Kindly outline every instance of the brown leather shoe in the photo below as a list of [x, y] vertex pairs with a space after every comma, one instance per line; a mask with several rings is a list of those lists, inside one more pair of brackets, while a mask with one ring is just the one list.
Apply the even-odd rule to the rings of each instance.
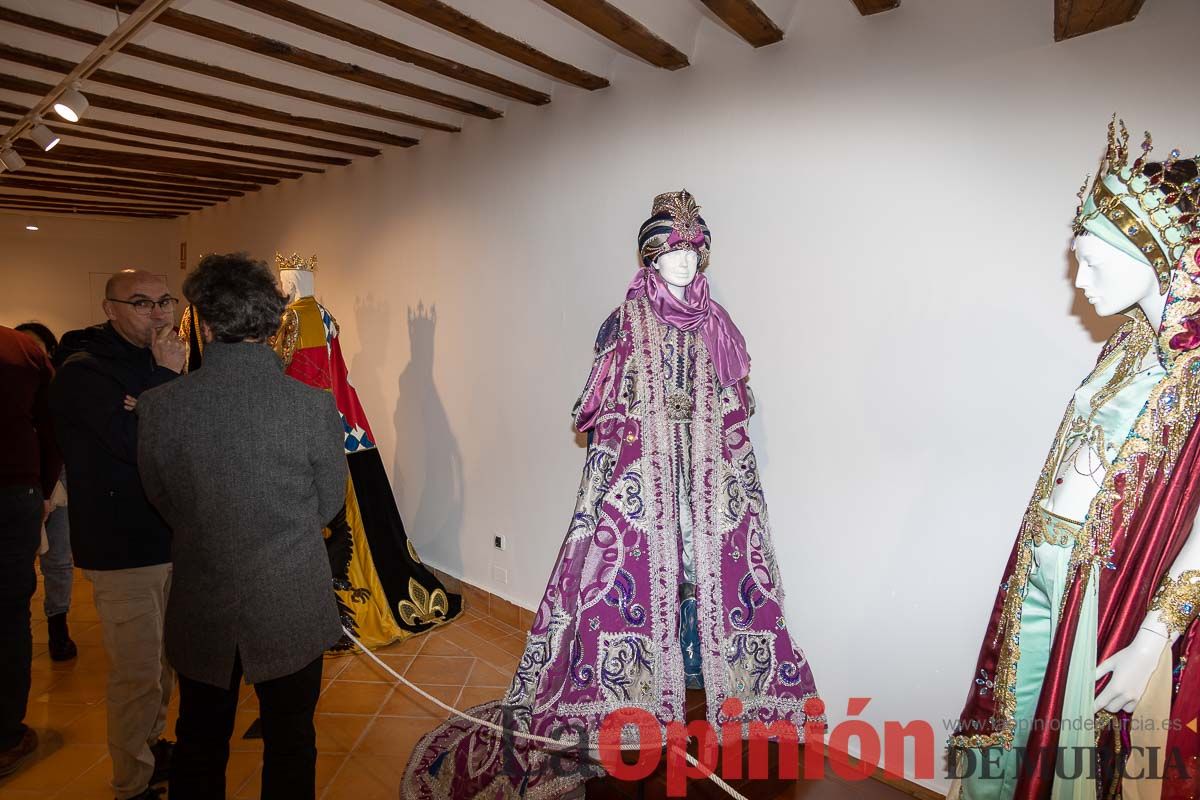
[[17, 745], [6, 750], [0, 751], [0, 777], [7, 776], [17, 771], [28, 757], [35, 751], [38, 745], [38, 735], [32, 728], [27, 727], [20, 741]]

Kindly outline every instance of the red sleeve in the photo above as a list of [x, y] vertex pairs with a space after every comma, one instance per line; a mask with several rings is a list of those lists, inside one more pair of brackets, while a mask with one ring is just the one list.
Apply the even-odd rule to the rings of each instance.
[[362, 439], [360, 431], [366, 434], [366, 438], [373, 444], [375, 440], [355, 389], [351, 385], [340, 347], [339, 339], [335, 334], [330, 343], [330, 372], [334, 397], [339, 411], [350, 430], [357, 437]]

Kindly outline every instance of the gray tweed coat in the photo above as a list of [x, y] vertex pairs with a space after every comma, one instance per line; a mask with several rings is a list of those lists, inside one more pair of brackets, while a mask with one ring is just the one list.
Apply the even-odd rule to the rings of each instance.
[[173, 577], [167, 611], [165, 641], [168, 660], [181, 675], [216, 686], [230, 687], [236, 651], [240, 656], [247, 682], [256, 683], [288, 675], [311, 663], [340, 638], [341, 629], [322, 530], [344, 505], [347, 475], [343, 427], [332, 396], [286, 376], [277, 354], [263, 343], [213, 344], [205, 346], [203, 368], [141, 395], [137, 408], [139, 420], [138, 462], [145, 493], [172, 528]]

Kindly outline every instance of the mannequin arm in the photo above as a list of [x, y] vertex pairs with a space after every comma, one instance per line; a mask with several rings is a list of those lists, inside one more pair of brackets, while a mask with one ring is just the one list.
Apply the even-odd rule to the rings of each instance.
[[615, 397], [623, 359], [618, 357], [618, 343], [622, 336], [623, 320], [623, 306], [613, 311], [601, 326], [595, 340], [593, 366], [583, 390], [572, 411], [572, 416], [576, 429], [581, 432], [588, 432], [593, 428], [604, 409], [606, 401]]
[[572, 412], [576, 429], [581, 432], [587, 432], [594, 426], [604, 408], [605, 401], [615, 394], [616, 386], [613, 377], [613, 363], [616, 358], [616, 353], [611, 351], [596, 359], [587, 383]]
[[[1200, 591], [1195, 582], [1200, 576], [1200, 541], [1195, 523], [1187, 541], [1168, 572], [1169, 583], [1165, 580], [1131, 644], [1098, 664], [1097, 681], [1111, 671], [1112, 678], [1096, 699], [1095, 709], [1112, 712], [1133, 711], [1144, 692], [1164, 650], [1175, 642], [1200, 609]], [[1181, 603], [1187, 603], [1190, 594], [1194, 608], [1180, 608]]]

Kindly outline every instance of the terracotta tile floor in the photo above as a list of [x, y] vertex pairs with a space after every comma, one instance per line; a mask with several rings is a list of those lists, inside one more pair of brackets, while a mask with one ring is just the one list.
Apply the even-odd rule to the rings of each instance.
[[[77, 659], [60, 665], [49, 660], [41, 587], [32, 604], [34, 643], [33, 683], [26, 723], [38, 730], [42, 743], [33, 761], [0, 784], [0, 800], [23, 798], [43, 800], [102, 800], [113, 797], [108, 785], [111, 774], [106, 748], [105, 687], [108, 666], [89, 583], [77, 572], [69, 623], [80, 652]], [[391, 678], [362, 655], [326, 659], [322, 695], [316, 712], [319, 798], [356, 800], [395, 799], [408, 754], [418, 739], [446, 716], [436, 706], [393, 686]], [[523, 632], [468, 611], [455, 624], [378, 651], [386, 662], [445, 702], [468, 706], [501, 697], [507, 687], [523, 642]], [[259, 798], [262, 741], [239, 738], [258, 715], [253, 689], [244, 686], [227, 775], [228, 798]], [[176, 696], [166, 730], [171, 739], [177, 707]]]
[[[79, 647], [79, 658], [61, 665], [49, 660], [40, 586], [33, 602], [34, 632], [33, 684], [26, 723], [37, 729], [42, 741], [34, 759], [9, 778], [0, 780], [0, 800], [102, 800], [113, 797], [109, 784], [111, 773], [105, 742], [105, 687], [107, 664], [89, 583], [77, 573], [73, 603], [69, 618], [72, 634]], [[318, 797], [331, 800], [396, 800], [409, 752], [422, 735], [446, 717], [440, 708], [400, 687], [363, 655], [326, 659], [322, 694], [316, 714]], [[502, 696], [517, 664], [526, 633], [468, 610], [460, 621], [377, 652], [389, 665], [443, 701], [462, 709]], [[834, 778], [797, 784], [758, 782], [738, 789], [752, 799], [794, 797], [810, 800], [903, 800], [907, 795], [875, 781], [852, 784]], [[250, 686], [243, 689], [227, 773], [227, 798], [259, 798], [262, 742], [240, 738], [257, 716], [256, 699]], [[661, 770], [639, 785], [607, 779], [588, 785], [588, 798], [665, 798], [665, 781]], [[727, 797], [706, 781], [691, 782], [688, 797]], [[703, 693], [691, 693], [689, 717], [703, 713]], [[168, 738], [173, 738], [177, 695], [168, 722]]]

